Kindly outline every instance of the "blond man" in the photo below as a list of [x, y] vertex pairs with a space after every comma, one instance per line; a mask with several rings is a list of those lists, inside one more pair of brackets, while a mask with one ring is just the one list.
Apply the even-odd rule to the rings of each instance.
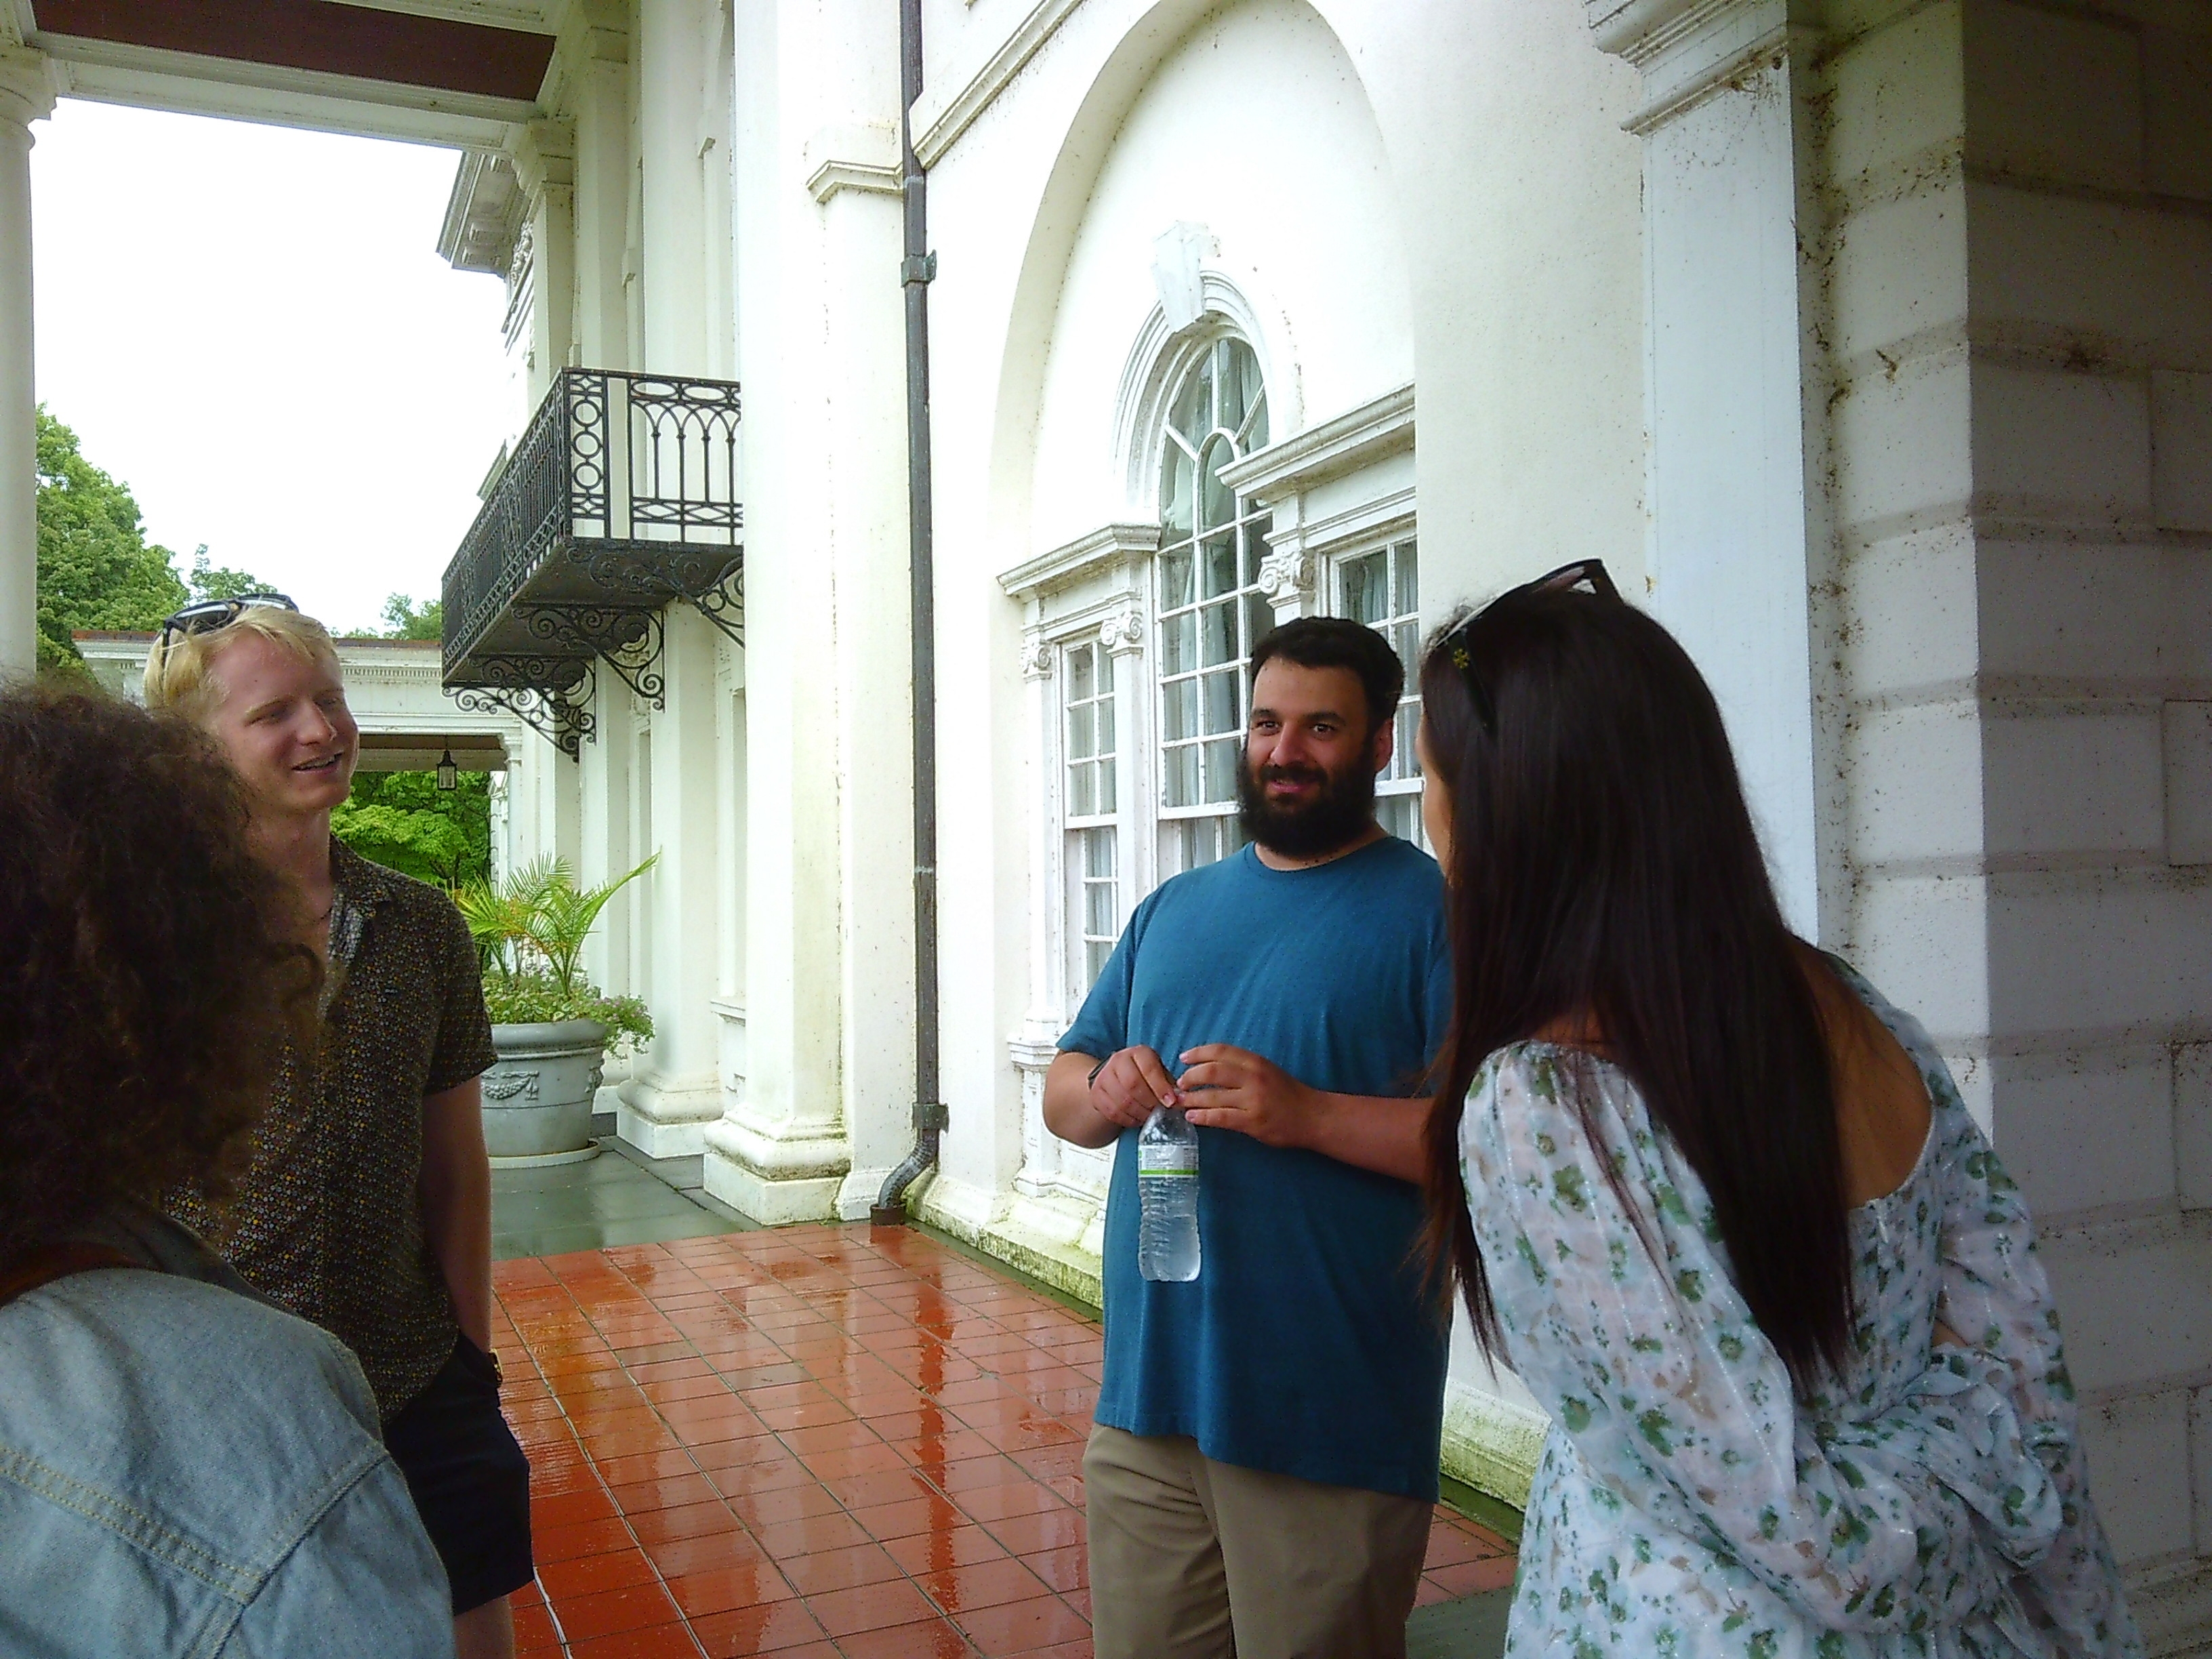
[[221, 1222], [182, 1203], [184, 1218], [205, 1225], [233, 1267], [270, 1299], [333, 1333], [358, 1356], [376, 1397], [384, 1434], [447, 1571], [460, 1659], [504, 1659], [514, 1650], [509, 1594], [532, 1580], [526, 1462], [500, 1410], [498, 1364], [490, 1352], [489, 1171], [482, 1131], [479, 1076], [494, 1060], [474, 945], [452, 902], [437, 890], [363, 860], [331, 835], [331, 811], [348, 796], [360, 745], [330, 634], [279, 594], [194, 605], [166, 621], [146, 666], [146, 704], [194, 722], [218, 744], [250, 797], [252, 851], [285, 879], [297, 935], [326, 962], [320, 1054], [287, 1054], [238, 1200]]

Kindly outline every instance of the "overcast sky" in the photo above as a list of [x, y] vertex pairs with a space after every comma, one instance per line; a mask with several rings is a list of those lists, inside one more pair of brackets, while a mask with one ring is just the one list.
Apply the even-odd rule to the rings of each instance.
[[453, 271], [434, 252], [457, 152], [67, 100], [33, 131], [38, 398], [80, 434], [87, 457], [133, 489], [151, 539], [176, 551], [183, 566], [203, 542], [215, 562], [257, 574], [340, 631], [374, 623], [388, 593], [435, 597], [442, 571], [478, 507], [474, 490], [521, 414], [501, 342], [504, 285], [492, 276]]

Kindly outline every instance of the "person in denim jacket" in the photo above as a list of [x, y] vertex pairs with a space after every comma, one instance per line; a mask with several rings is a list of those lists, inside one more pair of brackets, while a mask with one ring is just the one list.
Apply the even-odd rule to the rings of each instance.
[[449, 1659], [454, 1650], [447, 1579], [402, 1478], [379, 1439], [376, 1405], [359, 1364], [339, 1341], [258, 1297], [160, 1206], [180, 1185], [220, 1200], [264, 1102], [282, 1033], [313, 1012], [319, 969], [311, 952], [280, 940], [277, 882], [246, 851], [245, 801], [197, 732], [102, 697], [23, 688], [0, 700], [0, 1654], [52, 1659], [314, 1654], [325, 1659]]

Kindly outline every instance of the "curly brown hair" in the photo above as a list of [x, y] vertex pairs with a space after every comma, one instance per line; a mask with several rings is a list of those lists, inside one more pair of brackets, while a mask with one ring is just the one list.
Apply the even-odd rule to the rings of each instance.
[[283, 939], [281, 879], [248, 852], [246, 803], [228, 767], [196, 727], [96, 693], [33, 684], [0, 693], [0, 1260], [59, 1236], [120, 1199], [154, 1202], [179, 1187], [222, 1196], [246, 1133], [259, 1118], [287, 1037], [312, 1005], [319, 970], [313, 951]]

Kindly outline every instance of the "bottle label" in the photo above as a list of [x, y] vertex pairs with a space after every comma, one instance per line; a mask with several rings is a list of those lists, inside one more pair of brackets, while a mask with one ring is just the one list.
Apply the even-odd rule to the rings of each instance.
[[1198, 1151], [1194, 1146], [1156, 1145], [1140, 1146], [1138, 1153], [1139, 1174], [1143, 1177], [1195, 1178], [1198, 1174]]

